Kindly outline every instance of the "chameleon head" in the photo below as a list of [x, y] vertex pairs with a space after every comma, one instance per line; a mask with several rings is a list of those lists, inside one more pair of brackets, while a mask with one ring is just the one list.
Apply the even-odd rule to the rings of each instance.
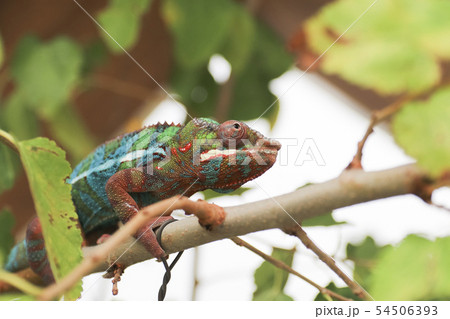
[[282, 145], [278, 142], [267, 138], [244, 123], [232, 120], [220, 124], [214, 120], [202, 118], [195, 118], [186, 125], [180, 132], [180, 142], [185, 144], [192, 143], [192, 151], [188, 154], [193, 157], [189, 162], [193, 163], [193, 169], [196, 173], [202, 188], [210, 188], [219, 192], [228, 192], [238, 188], [243, 184], [261, 175], [275, 163], [278, 151]]

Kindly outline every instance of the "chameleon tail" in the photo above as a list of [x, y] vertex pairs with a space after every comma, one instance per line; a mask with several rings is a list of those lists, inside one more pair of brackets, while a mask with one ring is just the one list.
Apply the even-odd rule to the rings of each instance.
[[[16, 273], [21, 277], [31, 281], [35, 284], [40, 285], [44, 284], [48, 285], [54, 282], [54, 278], [50, 266], [45, 248], [41, 225], [38, 218], [35, 218], [28, 226], [26, 235], [26, 239], [20, 242], [13, 247], [6, 261], [5, 270]], [[0, 281], [0, 293], [14, 289], [12, 286]]]
[[10, 272], [16, 272], [26, 268], [30, 266], [29, 265], [26, 252], [26, 240], [23, 240], [14, 246], [11, 251], [8, 257], [6, 262], [5, 269], [6, 270]]
[[26, 252], [28, 263], [32, 270], [41, 277], [45, 284], [49, 284], [55, 282], [54, 277], [50, 267], [50, 265], [47, 254], [41, 226], [39, 219], [36, 217], [28, 226], [26, 237]]

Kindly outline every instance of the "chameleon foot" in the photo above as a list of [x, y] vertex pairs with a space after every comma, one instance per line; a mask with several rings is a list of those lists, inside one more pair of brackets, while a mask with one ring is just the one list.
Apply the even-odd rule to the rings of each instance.
[[199, 220], [200, 225], [208, 230], [212, 230], [223, 223], [225, 219], [226, 215], [225, 210], [221, 207], [217, 205], [210, 203], [200, 199], [196, 202], [186, 199], [186, 203], [183, 203], [183, 208], [187, 215], [191, 214], [196, 215]]
[[160, 216], [160, 217], [150, 220], [148, 224], [140, 228], [136, 233], [134, 237], [141, 242], [144, 246], [153, 256], [159, 260], [163, 258], [167, 259], [167, 255], [158, 242], [155, 234], [155, 230], [168, 220], [172, 220], [174, 218], [170, 216]]

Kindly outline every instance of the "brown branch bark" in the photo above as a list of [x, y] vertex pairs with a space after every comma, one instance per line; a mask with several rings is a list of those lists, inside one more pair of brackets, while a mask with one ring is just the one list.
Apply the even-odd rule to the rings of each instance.
[[319, 290], [321, 294], [327, 295], [336, 299], [344, 301], [351, 301], [352, 299], [347, 298], [326, 288], [319, 285], [313, 281], [299, 273], [281, 261], [271, 256], [264, 253], [255, 247], [246, 242], [238, 237], [231, 237], [230, 239], [235, 243], [240, 246], [244, 247], [255, 253], [261, 257], [275, 266], [302, 279]]

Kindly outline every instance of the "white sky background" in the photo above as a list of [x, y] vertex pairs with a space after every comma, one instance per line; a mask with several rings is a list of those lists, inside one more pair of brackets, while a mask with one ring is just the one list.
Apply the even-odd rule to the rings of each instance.
[[[342, 94], [315, 75], [305, 75], [295, 83], [302, 73], [296, 69], [286, 73], [271, 83], [271, 89], [280, 99], [281, 107], [277, 122], [272, 132], [266, 120], [251, 121], [247, 123], [268, 137], [279, 138], [283, 145], [281, 154], [288, 165], [281, 165], [280, 157], [274, 166], [256, 181], [261, 189], [253, 181], [244, 185], [253, 189], [240, 196], [225, 196], [213, 200], [217, 205], [230, 206], [267, 198], [267, 193], [274, 196], [289, 192], [308, 182], [323, 182], [338, 176], [351, 160], [356, 150], [357, 142], [362, 138], [369, 123], [369, 117], [357, 103]], [[427, 205], [414, 196], [408, 195], [365, 203], [336, 210], [333, 215], [337, 221], [346, 221], [347, 225], [306, 228], [307, 233], [323, 250], [339, 259], [345, 258], [345, 248], [348, 242], [359, 243], [367, 236], [372, 236], [378, 244], [396, 244], [409, 233], [420, 234], [430, 238], [450, 235], [450, 213]], [[228, 240], [223, 240], [199, 247], [199, 285], [197, 291], [197, 300], [251, 300], [255, 288], [253, 274], [262, 262], [261, 258]], [[84, 278], [83, 300], [156, 300], [163, 273], [163, 265], [152, 260], [132, 266], [126, 270], [119, 285], [119, 296], [112, 297], [110, 279], [106, 280], [95, 274]], [[310, 252], [305, 249], [296, 239], [277, 230], [269, 230], [241, 237], [270, 255], [272, 245], [288, 249], [297, 246], [293, 268], [325, 287], [332, 279], [340, 287], [344, 283]], [[389, 168], [412, 162], [396, 144], [386, 130], [377, 127], [364, 148], [363, 167], [369, 171]], [[193, 249], [186, 251], [172, 272], [172, 279], [168, 286], [166, 300], [190, 300], [193, 286]], [[147, 124], [159, 121], [179, 122], [185, 119], [184, 111], [173, 102], [166, 101], [148, 117]], [[302, 166], [293, 165], [306, 138], [313, 138], [325, 162], [322, 167], [312, 161], [305, 162]], [[285, 291], [296, 300], [312, 300], [317, 293], [316, 289], [291, 274]], [[213, 75], [227, 79], [227, 64], [217, 58], [210, 64]], [[436, 192], [435, 201], [450, 207], [450, 191], [446, 189]], [[298, 145], [287, 147], [285, 139], [298, 139]], [[352, 264], [339, 263], [347, 273], [351, 275]], [[288, 92], [283, 93], [295, 82]], [[192, 198], [201, 198], [200, 194]]]

